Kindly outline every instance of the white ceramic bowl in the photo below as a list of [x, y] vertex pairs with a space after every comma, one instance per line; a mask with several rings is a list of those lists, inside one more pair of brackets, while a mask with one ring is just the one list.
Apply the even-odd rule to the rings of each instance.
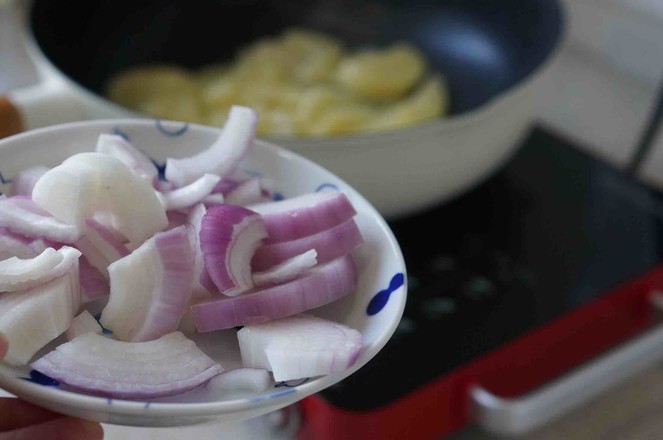
[[[331, 185], [346, 193], [357, 211], [356, 220], [366, 243], [353, 254], [359, 273], [358, 287], [354, 293], [332, 304], [313, 310], [313, 314], [344, 323], [360, 331], [364, 338], [364, 347], [355, 365], [341, 373], [289, 383], [274, 383], [272, 388], [263, 394], [226, 394], [212, 392], [203, 387], [178, 396], [148, 401], [129, 401], [103, 398], [66, 390], [64, 386], [48, 386], [31, 379], [30, 367], [15, 368], [0, 363], [0, 387], [28, 401], [58, 412], [106, 423], [139, 426], [182, 426], [214, 421], [237, 421], [265, 414], [286, 406], [336, 383], [364, 365], [383, 347], [393, 333], [402, 315], [406, 299], [406, 270], [399, 246], [387, 224], [374, 208], [358, 193], [342, 180], [309, 160], [274, 145], [259, 141], [241, 166], [246, 170], [274, 179], [277, 191], [285, 197], [311, 192]], [[218, 136], [219, 130], [203, 126], [148, 120], [102, 120], [59, 125], [27, 132], [0, 141], [0, 178], [4, 184], [22, 169], [32, 165], [55, 166], [71, 154], [93, 150], [99, 133], [122, 133], [158, 163], [163, 164], [167, 156], [186, 156], [205, 148]], [[241, 362], [235, 329], [192, 336], [199, 347], [228, 370], [239, 367]], [[376, 295], [383, 306], [378, 312], [368, 315], [367, 306]], [[56, 340], [45, 349], [50, 350], [61, 340]]]

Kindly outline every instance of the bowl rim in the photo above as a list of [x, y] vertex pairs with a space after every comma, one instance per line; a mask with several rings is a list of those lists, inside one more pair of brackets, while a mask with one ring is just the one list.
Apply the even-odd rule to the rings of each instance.
[[[295, 401], [322, 390], [350, 375], [362, 367], [380, 351], [393, 335], [404, 312], [407, 296], [407, 270], [404, 258], [397, 240], [387, 222], [371, 203], [352, 186], [334, 173], [302, 155], [270, 142], [256, 139], [255, 144], [272, 155], [290, 161], [302, 163], [306, 167], [327, 175], [343, 185], [353, 198], [359, 199], [365, 207], [362, 211], [379, 231], [385, 246], [391, 253], [398, 269], [404, 276], [403, 293], [394, 297], [396, 319], [392, 320], [372, 346], [370, 356], [367, 351], [362, 352], [356, 362], [349, 368], [341, 372], [325, 375], [287, 389], [265, 394], [255, 399], [245, 397], [213, 402], [186, 403], [168, 402], [136, 401], [113, 398], [110, 406], [108, 398], [59, 389], [54, 389], [22, 379], [5, 375], [0, 372], [0, 386], [11, 393], [37, 404], [41, 401], [70, 405], [78, 408], [115, 414], [132, 415], [139, 411], [150, 417], [174, 416], [201, 417], [278, 407], [291, 403], [288, 398], [296, 397]], [[44, 127], [13, 135], [0, 140], [0, 157], [5, 148], [17, 141], [54, 132], [60, 132], [97, 126], [101, 129], [107, 129], [119, 125], [154, 129], [155, 124], [174, 129], [181, 128], [185, 124], [192, 129], [216, 135], [220, 132], [220, 128], [170, 120], [126, 118], [124, 119], [104, 119], [72, 122]], [[145, 412], [149, 406], [149, 414]]]

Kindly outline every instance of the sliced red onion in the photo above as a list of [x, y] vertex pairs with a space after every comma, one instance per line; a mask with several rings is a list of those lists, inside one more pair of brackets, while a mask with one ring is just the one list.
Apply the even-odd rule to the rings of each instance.
[[35, 184], [39, 178], [49, 170], [49, 168], [44, 166], [33, 166], [19, 171], [14, 177], [8, 193], [13, 196], [20, 195], [31, 196]]
[[307, 271], [305, 275], [286, 283], [250, 292], [231, 298], [224, 298], [198, 304], [192, 307], [195, 325], [199, 332], [206, 332], [239, 326], [259, 323], [300, 313], [332, 302], [352, 292], [356, 286], [357, 278], [355, 264], [350, 256], [346, 256]]
[[15, 233], [23, 235], [27, 237], [44, 238], [55, 241], [65, 243], [71, 243], [76, 241], [83, 235], [84, 229], [75, 225], [64, 223], [45, 212], [29, 199], [14, 197], [0, 200], [0, 227], [5, 227]]
[[247, 205], [259, 203], [264, 201], [263, 193], [260, 179], [256, 178], [250, 178], [238, 184], [237, 187], [225, 194], [225, 203], [245, 206]]
[[0, 294], [0, 331], [6, 335], [9, 341], [9, 351], [4, 361], [11, 365], [26, 365], [35, 353], [66, 330], [70, 325], [76, 312], [80, 305], [80, 293], [78, 281], [78, 266], [76, 262], [67, 273], [57, 278], [27, 290]]
[[113, 331], [116, 337], [125, 341], [146, 341], [158, 338], [177, 329], [180, 320], [184, 314], [190, 297], [193, 275], [193, 254], [185, 225], [156, 235], [130, 254], [109, 266], [110, 282], [111, 288], [109, 301], [102, 313], [100, 320], [103, 326]]
[[324, 263], [345, 255], [353, 251], [363, 244], [364, 240], [354, 220], [354, 218], [339, 225], [313, 235], [307, 236], [294, 240], [263, 245], [256, 250], [252, 263], [253, 271], [264, 271], [290, 258], [312, 249], [316, 250], [318, 263]]
[[211, 379], [205, 386], [205, 388], [217, 392], [227, 393], [244, 392], [253, 392], [258, 393], [266, 390], [272, 385], [272, 380], [268, 371], [262, 368], [240, 368], [231, 370], [218, 375]]
[[101, 134], [98, 138], [96, 148], [97, 152], [110, 155], [118, 159], [128, 166], [132, 171], [142, 178], [149, 182], [158, 177], [158, 169], [148, 156], [134, 146], [122, 136], [110, 134]]
[[313, 267], [317, 264], [317, 252], [313, 249], [291, 258], [263, 272], [254, 272], [252, 276], [255, 287], [260, 287], [287, 282], [301, 275], [307, 270]]
[[[207, 212], [205, 205], [201, 203], [193, 207], [188, 217], [189, 230], [188, 228], [190, 244], [191, 242], [194, 261], [193, 266], [193, 274], [192, 295], [196, 296], [198, 292], [219, 292], [207, 274], [204, 264], [204, 258], [200, 243], [200, 232], [202, 225], [202, 220]], [[202, 283], [203, 273], [205, 274], [205, 279], [210, 281]]]
[[10, 292], [28, 289], [34, 287], [61, 276], [70, 270], [76, 264], [81, 254], [78, 250], [70, 247], [65, 246], [58, 250], [51, 248], [47, 248], [39, 255], [29, 259], [22, 259], [15, 257], [0, 261], [0, 292]]
[[85, 256], [88, 262], [108, 279], [108, 266], [119, 259], [129, 254], [131, 252], [122, 241], [117, 240], [117, 236], [110, 229], [93, 219], [86, 220], [86, 234], [74, 244]]
[[214, 188], [213, 193], [219, 193], [225, 195], [235, 189], [240, 183], [240, 181], [231, 177], [225, 177], [220, 178], [221, 179]]
[[132, 242], [141, 243], [158, 231], [162, 230], [167, 224], [166, 214], [150, 183], [135, 175], [130, 168], [118, 159], [109, 155], [98, 153], [79, 153], [67, 159], [58, 166], [50, 170], [39, 179], [33, 191], [33, 198], [36, 203], [62, 222], [82, 228], [86, 220], [99, 212], [112, 212], [113, 227], [118, 230]]
[[202, 220], [200, 235], [200, 243], [203, 254], [205, 270], [220, 292], [229, 296], [235, 296], [253, 287], [251, 272], [251, 260], [255, 251], [261, 244], [266, 235], [261, 217], [254, 212], [241, 206], [223, 204], [210, 207]]
[[205, 174], [201, 177], [192, 183], [169, 192], [164, 193], [167, 209], [181, 209], [190, 207], [200, 202], [212, 193], [212, 191], [221, 178], [213, 174]]
[[206, 269], [203, 269], [200, 275], [199, 280], [200, 285], [208, 292], [213, 293], [220, 293]]
[[94, 394], [116, 398], [137, 399], [148, 399], [179, 394], [195, 388], [223, 371], [222, 367], [196, 347], [195, 343], [178, 331], [163, 336], [156, 340], [145, 342], [127, 342], [119, 341], [94, 333], [86, 333], [69, 342], [61, 345], [32, 364], [33, 369], [79, 390]]
[[260, 324], [248, 325], [237, 332], [243, 365], [247, 367], [262, 368], [272, 371], [275, 381], [283, 381], [314, 377], [342, 371], [353, 365], [362, 349], [362, 336], [360, 332], [342, 324], [305, 314], [301, 314]]
[[352, 218], [357, 213], [344, 193], [336, 191], [320, 191], [278, 201], [249, 206], [249, 208], [262, 215], [269, 237], [266, 242], [275, 242], [288, 241], [317, 233], [345, 222]]
[[194, 181], [206, 173], [224, 176], [232, 172], [244, 157], [253, 143], [257, 121], [257, 115], [255, 111], [247, 107], [233, 106], [230, 110], [227, 120], [218, 139], [207, 149], [193, 156], [181, 159], [167, 158], [165, 176], [168, 181], [173, 182], [178, 188]]
[[0, 259], [5, 259], [14, 256], [21, 258], [31, 258], [39, 254], [49, 247], [57, 248], [61, 247], [61, 243], [55, 242], [42, 238], [27, 237], [23, 235], [15, 233], [4, 227], [0, 227]]
[[31, 244], [33, 243], [32, 239], [23, 236], [12, 232], [8, 229], [0, 226], [0, 261], [12, 257], [16, 257], [24, 259], [28, 258], [32, 258], [42, 252], [46, 248], [36, 251]]
[[110, 285], [108, 279], [99, 270], [92, 266], [83, 255], [79, 260], [79, 279], [81, 291], [82, 302], [85, 303], [99, 299], [108, 297], [110, 290]]
[[169, 222], [165, 230], [173, 229], [179, 226], [186, 225], [189, 223], [189, 213], [184, 212], [180, 211], [171, 211], [167, 211], [167, 217]]
[[103, 330], [97, 320], [86, 310], [85, 310], [74, 318], [70, 326], [65, 333], [67, 339], [72, 340], [81, 335], [88, 333], [102, 334]]

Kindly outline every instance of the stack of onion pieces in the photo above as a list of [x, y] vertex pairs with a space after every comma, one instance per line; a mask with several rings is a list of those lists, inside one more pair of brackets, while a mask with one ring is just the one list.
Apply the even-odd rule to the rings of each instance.
[[[0, 194], [0, 331], [8, 335], [10, 349], [4, 362], [31, 367], [81, 392], [117, 398], [148, 399], [182, 393], [203, 385], [215, 390], [262, 392], [270, 382], [317, 376], [341, 371], [353, 365], [362, 347], [362, 334], [341, 324], [313, 316], [308, 312], [354, 292], [358, 276], [352, 254], [364, 241], [354, 218], [356, 213], [348, 198], [340, 191], [324, 191], [296, 196], [278, 202], [270, 200], [271, 183], [240, 168], [254, 142], [257, 117], [252, 109], [235, 106], [216, 142], [192, 157], [168, 158], [163, 181], [153, 161], [124, 137], [102, 133], [89, 152], [75, 154], [54, 167], [34, 166], [19, 173], [8, 197]], [[201, 351], [183, 332], [232, 332], [237, 335], [243, 366], [231, 374], [219, 375], [224, 367]], [[69, 341], [55, 347], [57, 338], [64, 333]], [[102, 311], [98, 322], [89, 311]], [[34, 361], [33, 357], [41, 350], [46, 354]]]

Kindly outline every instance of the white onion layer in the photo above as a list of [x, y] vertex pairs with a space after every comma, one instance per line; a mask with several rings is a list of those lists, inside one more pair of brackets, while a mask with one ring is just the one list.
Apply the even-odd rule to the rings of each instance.
[[9, 343], [9, 350], [4, 361], [11, 365], [26, 365], [36, 352], [65, 331], [69, 327], [80, 304], [80, 292], [78, 280], [78, 266], [76, 262], [66, 274], [38, 286], [26, 290], [8, 293], [0, 294], [0, 331], [7, 336]]
[[211, 379], [205, 386], [206, 389], [224, 393], [247, 392], [253, 392], [257, 393], [265, 391], [270, 387], [272, 380], [269, 373], [266, 369], [258, 368], [240, 368], [231, 370], [218, 375]]
[[179, 332], [173, 332], [153, 341], [143, 342], [123, 342], [93, 333], [86, 333], [69, 342], [61, 345], [32, 364], [33, 368], [76, 389], [94, 394], [117, 398], [136, 399], [147, 399], [183, 393], [197, 387], [223, 371], [222, 367], [196, 347], [195, 343]]
[[58, 250], [51, 248], [46, 249], [36, 257], [28, 259], [22, 259], [15, 257], [0, 261], [0, 292], [16, 291], [31, 288], [63, 275], [76, 263], [81, 254], [78, 250], [70, 247], [65, 246]]
[[103, 330], [97, 320], [86, 310], [85, 310], [74, 318], [70, 326], [65, 333], [67, 339], [72, 340], [81, 335], [90, 332], [98, 334], [102, 334]]
[[110, 277], [110, 299], [102, 313], [100, 320], [103, 326], [113, 331], [116, 337], [125, 341], [145, 341], [155, 339], [176, 329], [190, 299], [193, 273], [193, 254], [185, 225], [157, 234], [127, 256], [110, 265], [108, 269]]
[[118, 135], [108, 134], [101, 134], [98, 138], [96, 148], [96, 152], [110, 155], [118, 159], [128, 166], [137, 175], [151, 183], [154, 179], [158, 177], [158, 170], [156, 166], [150, 159], [150, 158], [123, 137]]
[[254, 284], [257, 287], [272, 285], [289, 281], [301, 275], [307, 270], [313, 267], [317, 264], [317, 252], [312, 249], [301, 254], [291, 258], [263, 272], [254, 272], [252, 276]]
[[66, 223], [59, 220], [43, 210], [32, 201], [21, 196], [0, 199], [0, 227], [5, 227], [11, 231], [28, 237], [39, 238], [44, 238], [58, 242], [65, 243], [71, 243], [76, 241], [84, 234], [84, 227]]
[[200, 202], [212, 193], [212, 191], [221, 178], [213, 174], [205, 174], [195, 181], [187, 185], [163, 194], [165, 199], [167, 209], [181, 209], [190, 207]]
[[22, 195], [27, 196], [31, 196], [34, 186], [40, 177], [50, 169], [44, 166], [34, 166], [21, 170], [14, 176], [9, 192], [10, 196]]
[[172, 158], [167, 158], [165, 174], [167, 180], [179, 187], [186, 185], [196, 180], [204, 174], [209, 173], [223, 177], [233, 171], [249, 150], [253, 143], [257, 121], [257, 115], [255, 111], [247, 107], [233, 106], [230, 110], [227, 120], [219, 137], [210, 147], [194, 156], [180, 159]]
[[252, 368], [263, 368], [272, 371], [275, 380], [283, 381], [320, 376], [345, 370], [355, 362], [362, 348], [362, 336], [358, 331], [342, 324], [305, 314], [301, 314], [265, 323], [245, 326], [237, 333], [243, 365]]
[[141, 243], [158, 231], [162, 230], [168, 223], [165, 212], [150, 183], [135, 175], [127, 165], [112, 156], [100, 153], [80, 153], [70, 157], [60, 164], [43, 175], [37, 182], [33, 191], [33, 198], [36, 203], [62, 222], [83, 228], [86, 220], [98, 212], [112, 212], [113, 226], [124, 234], [129, 241]]

